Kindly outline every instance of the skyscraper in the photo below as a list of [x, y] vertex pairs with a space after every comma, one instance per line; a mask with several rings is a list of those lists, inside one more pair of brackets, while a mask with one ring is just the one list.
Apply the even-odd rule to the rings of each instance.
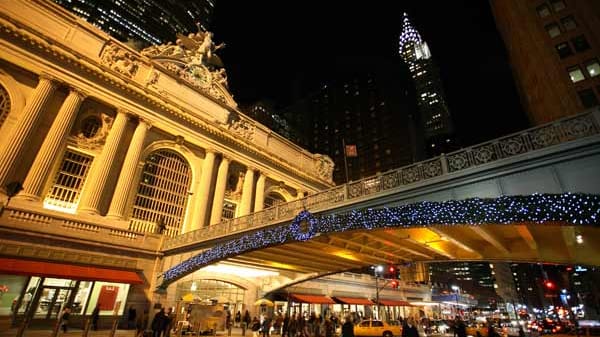
[[452, 150], [455, 146], [456, 140], [454, 134], [454, 129], [449, 111], [446, 103], [438, 69], [432, 58], [428, 45], [421, 37], [419, 33], [411, 24], [406, 13], [404, 13], [402, 30], [399, 40], [399, 53], [408, 67], [415, 84], [420, 119], [425, 139], [426, 152], [430, 155], [435, 155]]
[[349, 73], [323, 86], [316, 92], [287, 108], [282, 113], [291, 123], [297, 134], [304, 136], [294, 140], [309, 150], [329, 155], [335, 163], [333, 179], [337, 183], [343, 183], [347, 180], [356, 180], [412, 163], [416, 157], [416, 133], [413, 120], [416, 109], [409, 98], [409, 90], [398, 85], [398, 81], [380, 73], [354, 74]]
[[600, 2], [596, 0], [491, 0], [491, 7], [500, 33], [506, 45], [522, 104], [532, 124], [537, 125], [549, 122], [559, 118], [575, 114], [600, 103]]
[[204, 30], [208, 29], [212, 20], [212, 15], [214, 8], [214, 0], [169, 0], [165, 1], [153, 0], [53, 0], [58, 4], [86, 20], [121, 41], [135, 41], [144, 45], [164, 43], [175, 40], [176, 33], [185, 33], [196, 32], [199, 26]]

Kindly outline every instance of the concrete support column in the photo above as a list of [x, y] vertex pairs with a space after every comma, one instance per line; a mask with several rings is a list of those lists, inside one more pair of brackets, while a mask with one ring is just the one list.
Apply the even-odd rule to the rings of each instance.
[[205, 226], [206, 219], [208, 211], [208, 205], [209, 195], [214, 168], [216, 155], [214, 151], [207, 149], [205, 158], [204, 158], [198, 191], [195, 210], [196, 214], [195, 218], [191, 225], [191, 230], [195, 230]]
[[50, 171], [54, 161], [63, 145], [67, 134], [71, 128], [74, 122], [78, 111], [86, 95], [77, 89], [71, 88], [69, 94], [63, 103], [33, 163], [23, 184], [23, 189], [18, 197], [30, 200], [38, 201], [42, 197], [44, 184]]
[[0, 145], [0, 190], [5, 192], [5, 187], [15, 167], [18, 162], [18, 158], [22, 151], [25, 143], [30, 140], [30, 135], [36, 127], [42, 112], [47, 103], [57, 87], [58, 83], [46, 75], [41, 75], [37, 86], [28, 100], [19, 120], [14, 127], [4, 143]]
[[145, 120], [141, 119], [135, 130], [125, 158], [113, 196], [107, 216], [110, 218], [119, 220], [123, 219], [124, 214], [128, 197], [133, 186], [134, 177], [140, 161], [140, 158], [147, 132], [151, 127], [150, 123]]
[[213, 200], [213, 204], [209, 224], [213, 225], [217, 224], [221, 222], [223, 207], [228, 175], [229, 167], [230, 163], [230, 159], [225, 156], [223, 156], [217, 172], [217, 178], [215, 186], [215, 191]]
[[249, 214], [251, 210], [252, 199], [254, 192], [254, 168], [248, 167], [244, 178], [239, 216], [243, 216]]
[[118, 147], [122, 140], [128, 119], [128, 115], [123, 111], [119, 111], [116, 117], [101, 153], [98, 157], [94, 159], [90, 172], [85, 185], [78, 211], [93, 214], [99, 214], [98, 207], [111, 169], [113, 165]]
[[254, 212], [257, 212], [263, 210], [264, 206], [264, 197], [265, 188], [266, 176], [261, 172], [257, 180], [256, 188], [256, 192], [254, 208]]

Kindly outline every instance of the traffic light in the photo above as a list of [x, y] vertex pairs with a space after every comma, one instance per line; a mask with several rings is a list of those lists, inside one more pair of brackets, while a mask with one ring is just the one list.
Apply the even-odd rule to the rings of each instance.
[[548, 290], [553, 290], [557, 287], [556, 286], [553, 282], [549, 280], [545, 280], [544, 283], [544, 287]]
[[395, 289], [397, 289], [399, 284], [400, 283], [396, 280], [392, 280], [390, 283], [390, 288]]
[[388, 279], [392, 279], [395, 280], [400, 279], [400, 272], [398, 267], [394, 265], [387, 265], [385, 270], [384, 271], [384, 278]]

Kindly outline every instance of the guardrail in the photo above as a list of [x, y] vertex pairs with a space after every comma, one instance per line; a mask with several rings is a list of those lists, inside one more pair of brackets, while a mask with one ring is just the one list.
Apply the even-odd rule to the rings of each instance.
[[179, 235], [165, 240], [162, 250], [169, 250], [195, 243], [211, 240], [292, 220], [303, 209], [314, 212], [340, 205], [354, 199], [374, 196], [385, 191], [470, 169], [485, 164], [537, 151], [548, 147], [594, 135], [600, 134], [600, 109], [590, 111], [499, 138], [406, 166], [325, 190], [298, 200], [280, 204], [264, 210]]

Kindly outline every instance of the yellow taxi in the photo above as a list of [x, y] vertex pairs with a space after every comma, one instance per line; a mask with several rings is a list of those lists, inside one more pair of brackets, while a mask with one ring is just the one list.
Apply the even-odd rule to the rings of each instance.
[[488, 328], [486, 324], [478, 323], [474, 324], [470, 324], [466, 327], [466, 331], [467, 337], [488, 337]]
[[354, 326], [354, 336], [379, 336], [386, 337], [401, 336], [402, 332], [401, 326], [397, 325], [392, 325], [380, 320], [363, 320]]

